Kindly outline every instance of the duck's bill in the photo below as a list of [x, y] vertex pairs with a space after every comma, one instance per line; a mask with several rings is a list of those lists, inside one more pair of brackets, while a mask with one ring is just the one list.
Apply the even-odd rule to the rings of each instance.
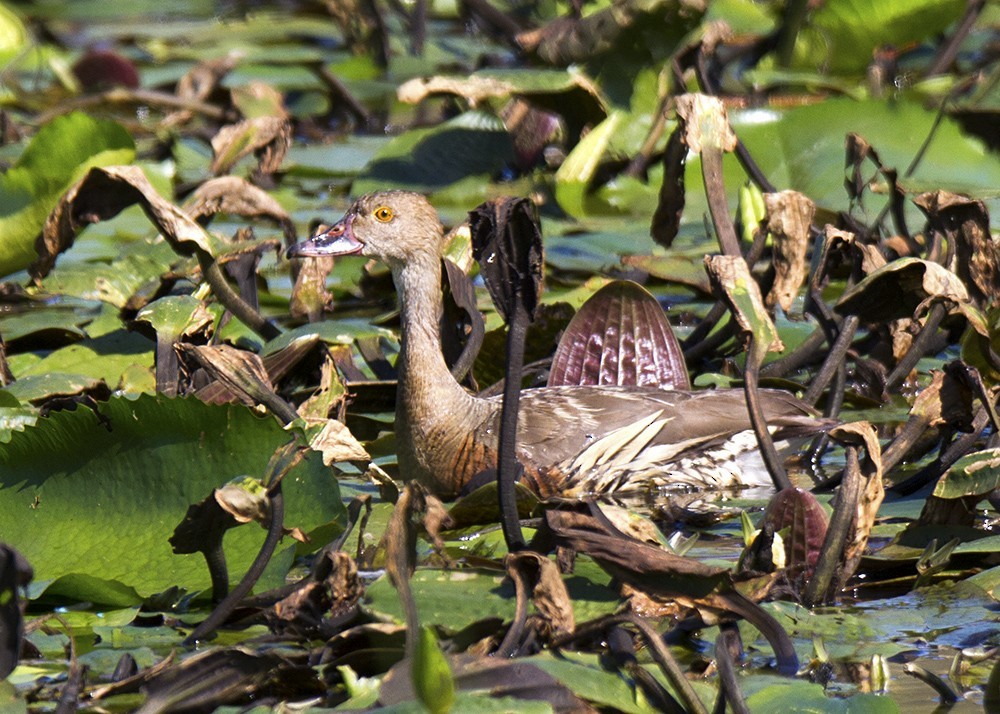
[[307, 257], [336, 256], [355, 254], [362, 252], [364, 245], [355, 238], [351, 229], [351, 216], [348, 216], [326, 230], [306, 240], [291, 246], [286, 253], [286, 258]]

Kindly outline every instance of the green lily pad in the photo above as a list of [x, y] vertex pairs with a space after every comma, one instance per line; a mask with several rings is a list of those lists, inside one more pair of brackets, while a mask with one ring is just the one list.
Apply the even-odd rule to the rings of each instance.
[[359, 194], [392, 188], [403, 188], [416, 191], [429, 192], [440, 189], [469, 176], [494, 174], [513, 161], [513, 142], [499, 119], [482, 111], [469, 111], [433, 128], [411, 130], [399, 136], [378, 152], [367, 168], [355, 181], [351, 192]]
[[971, 453], [958, 460], [937, 483], [934, 490], [934, 496], [950, 499], [976, 495], [984, 496], [1000, 486], [1000, 449], [993, 448]]
[[135, 153], [134, 142], [125, 129], [115, 122], [96, 119], [81, 113], [76, 112], [58, 117], [38, 131], [15, 165], [0, 176], [0, 233], [3, 237], [0, 247], [0, 275], [6, 275], [26, 267], [35, 259], [35, 239], [60, 196], [91, 167], [127, 163], [133, 160]]
[[[201, 555], [174, 556], [167, 540], [191, 503], [198, 502], [229, 479], [242, 474], [262, 474], [274, 449], [289, 440], [278, 421], [237, 405], [211, 406], [192, 399], [145, 396], [132, 400], [119, 397], [101, 405], [101, 421], [88, 409], [54, 413], [0, 446], [0, 508], [6, 515], [0, 525], [0, 540], [18, 549], [30, 562], [36, 574], [29, 594], [35, 598], [47, 592], [67, 598], [127, 606], [173, 586], [195, 591], [209, 587], [209, 576]], [[335, 479], [317, 458], [309, 457], [285, 478], [286, 525], [314, 535], [311, 547], [319, 547], [341, 527], [344, 511]], [[253, 524], [229, 532], [224, 542], [232, 578], [239, 578], [259, 550], [265, 531]], [[281, 583], [296, 546], [285, 545], [260, 588]]]

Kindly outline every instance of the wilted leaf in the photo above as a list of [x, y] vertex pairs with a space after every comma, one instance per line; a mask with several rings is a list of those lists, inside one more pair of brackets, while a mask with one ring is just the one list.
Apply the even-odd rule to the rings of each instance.
[[575, 628], [575, 620], [571, 601], [557, 564], [548, 558], [532, 551], [525, 550], [507, 555], [504, 562], [508, 571], [516, 570], [531, 590], [532, 599], [545, 625], [545, 635], [550, 636], [561, 636], [572, 633]]
[[[46, 222], [46, 218], [57, 204], [60, 197], [88, 167], [130, 162], [135, 156], [134, 142], [123, 127], [114, 122], [96, 119], [80, 113], [72, 113], [57, 118], [39, 130], [15, 164], [0, 176], [0, 254], [0, 275], [6, 275], [26, 267], [37, 259], [36, 239]], [[0, 5], [0, 23], [6, 16], [7, 10]]]
[[663, 389], [691, 389], [683, 354], [662, 308], [648, 291], [632, 281], [615, 281], [603, 287], [582, 306], [565, 330], [553, 358], [548, 380], [548, 386], [569, 384], [658, 386]]
[[72, 245], [77, 233], [83, 226], [113, 217], [129, 206], [139, 204], [156, 227], [175, 250], [183, 254], [191, 254], [196, 248], [213, 255], [211, 243], [206, 232], [180, 209], [160, 196], [139, 167], [127, 166], [92, 168], [82, 180], [66, 192], [46, 220], [38, 247], [39, 254], [30, 271], [35, 279], [43, 277], [52, 269], [58, 255]]
[[736, 147], [737, 138], [729, 124], [727, 113], [721, 100], [704, 94], [684, 94], [676, 99], [677, 114], [683, 119], [684, 141], [689, 150], [695, 153], [711, 150], [726, 152], [732, 151]]
[[657, 244], [670, 248], [680, 228], [685, 201], [685, 163], [688, 149], [684, 142], [683, 127], [678, 125], [670, 135], [663, 157], [663, 167], [664, 173], [656, 209], [651, 222], [650, 234]]
[[501, 198], [481, 205], [469, 214], [474, 256], [480, 265], [480, 271], [498, 310], [507, 322], [511, 322], [522, 306], [530, 321], [534, 316], [542, 290], [543, 258], [541, 231], [533, 206], [528, 199]]
[[203, 183], [193, 192], [183, 209], [198, 222], [219, 213], [223, 213], [256, 219], [267, 218], [281, 226], [289, 245], [297, 240], [294, 224], [288, 213], [276, 199], [266, 192], [242, 178], [235, 176], [219, 176]]
[[810, 229], [815, 211], [815, 204], [805, 196], [795, 191], [786, 191], [774, 194], [765, 194], [764, 199], [767, 209], [767, 229], [773, 237], [773, 264], [775, 271], [775, 280], [766, 300], [768, 308], [778, 304], [784, 311], [788, 312], [808, 273], [807, 253], [810, 243]]
[[184, 354], [190, 355], [216, 379], [223, 383], [233, 394], [249, 405], [254, 405], [267, 402], [267, 395], [275, 393], [259, 355], [227, 345], [203, 346], [181, 343], [176, 347]]
[[264, 116], [242, 121], [236, 124], [225, 126], [212, 138], [212, 146], [215, 156], [210, 170], [217, 175], [226, 173], [242, 158], [255, 152], [260, 157], [259, 170], [265, 174], [274, 173], [280, 167], [291, 141], [291, 128], [288, 118], [281, 116]]
[[952, 305], [969, 302], [968, 291], [957, 276], [938, 264], [914, 258], [903, 258], [891, 262], [876, 270], [844, 293], [835, 305], [835, 309], [842, 314], [856, 314], [866, 321], [881, 322], [912, 317], [920, 306], [929, 300], [942, 301]]
[[759, 286], [752, 276], [743, 258], [739, 256], [710, 255], [705, 257], [705, 265], [716, 294], [727, 303], [744, 335], [753, 335], [756, 343], [766, 351], [782, 351], [784, 347], [773, 323], [764, 306]]
[[501, 99], [513, 96], [524, 97], [534, 106], [560, 114], [564, 117], [573, 136], [578, 135], [581, 127], [599, 123], [607, 115], [606, 102], [598, 86], [578, 69], [572, 67], [568, 69], [550, 70], [535, 68], [528, 71], [520, 69], [487, 69], [460, 76], [441, 76], [413, 79], [403, 83], [396, 91], [400, 101], [415, 104], [435, 95], [455, 95], [475, 106], [491, 99]]
[[989, 214], [983, 202], [943, 191], [920, 194], [913, 202], [928, 216], [931, 228], [944, 234], [949, 243], [955, 245], [955, 259], [952, 267], [975, 298], [988, 304], [995, 302], [1000, 293], [1000, 243], [991, 235]]
[[337, 462], [369, 460], [371, 457], [343, 423], [335, 419], [325, 419], [324, 424], [317, 434], [310, 441], [310, 446], [315, 450], [321, 452], [324, 465], [329, 466]]

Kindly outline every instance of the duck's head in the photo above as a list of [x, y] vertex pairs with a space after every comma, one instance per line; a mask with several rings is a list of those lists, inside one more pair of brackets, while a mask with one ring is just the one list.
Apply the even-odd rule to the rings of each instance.
[[290, 247], [286, 254], [288, 258], [330, 256], [360, 254], [373, 257], [390, 265], [407, 263], [422, 254], [441, 255], [443, 230], [437, 213], [423, 195], [404, 191], [386, 191], [368, 194], [361, 197], [351, 206], [342, 219], [325, 231]]

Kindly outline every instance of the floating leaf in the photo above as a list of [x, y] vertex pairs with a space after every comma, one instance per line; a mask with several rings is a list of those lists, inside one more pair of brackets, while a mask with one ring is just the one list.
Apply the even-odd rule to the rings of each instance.
[[[208, 574], [201, 556], [174, 556], [167, 540], [189, 506], [237, 474], [262, 473], [276, 447], [287, 442], [289, 436], [272, 417], [261, 418], [242, 406], [208, 406], [196, 400], [145, 396], [135, 400], [116, 398], [101, 406], [102, 422], [89, 409], [54, 413], [0, 446], [0, 509], [7, 514], [0, 524], [0, 540], [14, 545], [31, 561], [37, 574], [32, 597], [48, 592], [65, 598], [128, 605], [170, 587], [198, 590], [208, 586]], [[297, 467], [285, 490], [286, 522], [308, 532], [331, 527], [345, 515], [336, 482], [317, 457]], [[264, 534], [260, 529], [236, 529], [226, 537], [227, 558], [233, 572], [242, 573], [257, 553]], [[289, 550], [271, 564], [278, 571], [288, 567]], [[269, 582], [283, 582], [284, 572], [273, 572]]]
[[1000, 486], [1000, 449], [993, 448], [975, 452], [962, 457], [944, 474], [935, 487], [933, 495], [940, 498], [951, 499], [972, 496], [985, 496]]
[[[134, 141], [120, 124], [74, 112], [57, 118], [39, 130], [13, 167], [0, 175], [0, 245], [0, 275], [6, 275], [26, 267], [36, 258], [35, 240], [60, 197], [84, 171], [93, 166], [127, 163], [135, 157]], [[0, 22], [5, 17], [6, 9], [0, 4]]]

